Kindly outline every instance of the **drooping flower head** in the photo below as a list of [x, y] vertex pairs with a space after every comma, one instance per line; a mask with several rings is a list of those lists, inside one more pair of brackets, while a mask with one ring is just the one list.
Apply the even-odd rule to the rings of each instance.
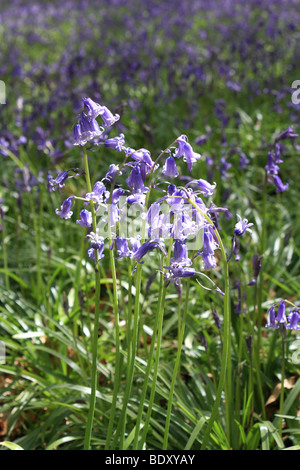
[[148, 192], [149, 188], [146, 188], [144, 184], [144, 179], [141, 170], [140, 166], [137, 165], [132, 168], [130, 175], [126, 180], [127, 185], [134, 194], [139, 193], [143, 193]]
[[119, 136], [111, 138], [105, 140], [104, 144], [106, 148], [108, 148], [116, 150], [118, 152], [124, 150], [125, 139], [124, 134], [120, 134]]
[[92, 225], [92, 216], [91, 212], [85, 209], [82, 209], [80, 213], [80, 220], [78, 220], [75, 222], [83, 227], [91, 227]]
[[281, 331], [285, 331], [285, 329], [294, 330], [300, 330], [300, 307], [292, 307], [287, 318], [286, 311], [285, 300], [281, 300], [278, 307], [277, 316], [275, 309], [276, 304], [272, 305], [269, 311], [268, 318], [267, 322], [265, 326], [267, 328], [281, 329]]
[[273, 154], [269, 151], [268, 153], [267, 160], [267, 164], [265, 167], [267, 174], [273, 175], [277, 175], [279, 171], [279, 167], [275, 162]]
[[102, 181], [98, 181], [94, 184], [92, 192], [86, 194], [85, 197], [88, 201], [93, 201], [95, 204], [100, 205], [103, 201], [105, 194], [106, 189], [104, 184]]
[[88, 255], [95, 263], [96, 257], [96, 251], [97, 253], [97, 257], [99, 262], [104, 256], [104, 252], [103, 254], [104, 248], [105, 246], [103, 237], [102, 237], [97, 233], [99, 232], [90, 232], [87, 236], [88, 239], [90, 239], [90, 247], [88, 250]]
[[60, 216], [60, 218], [68, 219], [73, 215], [73, 211], [71, 211], [72, 201], [74, 197], [75, 196], [71, 196], [64, 200], [64, 201], [62, 205], [61, 204], [61, 209], [56, 209], [56, 214]]
[[175, 152], [173, 157], [178, 158], [183, 157], [184, 161], [188, 162], [187, 163], [188, 171], [192, 171], [193, 165], [197, 160], [201, 158], [201, 155], [193, 151], [193, 150], [192, 146], [188, 143], [188, 139], [186, 135], [181, 135], [181, 136], [176, 139], [176, 140], [178, 144], [178, 148]]
[[163, 174], [168, 177], [173, 178], [177, 177], [179, 174], [178, 169], [177, 169], [174, 157], [170, 156], [166, 159], [166, 161], [162, 171]]
[[274, 175], [273, 178], [274, 182], [276, 186], [276, 191], [277, 193], [281, 193], [285, 191], [289, 188], [289, 183], [284, 184], [281, 179], [278, 175]]
[[99, 114], [103, 122], [103, 127], [106, 128], [111, 126], [117, 122], [120, 118], [121, 117], [117, 114], [114, 115], [106, 106], [101, 106], [101, 110], [100, 110]]
[[65, 185], [65, 182], [69, 176], [67, 171], [61, 171], [54, 179], [50, 174], [48, 177], [48, 188], [50, 192], [56, 191], [58, 188], [61, 192]]
[[216, 187], [216, 183], [211, 184], [207, 181], [203, 179], [199, 178], [201, 179], [190, 181], [186, 186], [186, 187], [192, 184], [197, 185], [197, 186], [204, 197], [207, 197], [212, 196], [214, 191]]
[[265, 326], [268, 328], [272, 328], [277, 329], [280, 327], [276, 324], [275, 319], [276, 315], [275, 311], [274, 306], [272, 306], [269, 311], [269, 317], [267, 322]]
[[184, 266], [190, 266], [192, 263], [191, 259], [188, 256], [188, 251], [187, 246], [185, 242], [180, 240], [176, 240], [173, 245], [174, 249], [174, 256], [170, 259], [171, 265]]
[[238, 236], [239, 237], [241, 236], [247, 231], [251, 233], [250, 227], [254, 225], [253, 223], [248, 223], [248, 220], [246, 219], [242, 219], [237, 213], [237, 216], [239, 220], [236, 224], [234, 230], [234, 235]]

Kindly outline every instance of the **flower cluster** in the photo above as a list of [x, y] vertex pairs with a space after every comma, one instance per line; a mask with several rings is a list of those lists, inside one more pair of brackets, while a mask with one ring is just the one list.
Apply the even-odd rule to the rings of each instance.
[[292, 306], [288, 315], [286, 313], [286, 300], [281, 300], [278, 307], [276, 316], [275, 308], [277, 304], [272, 305], [269, 311], [268, 316], [268, 320], [266, 324], [266, 328], [271, 328], [278, 329], [280, 328], [294, 330], [300, 330], [300, 307]]
[[269, 150], [267, 157], [267, 163], [265, 167], [268, 177], [268, 181], [274, 183], [276, 187], [276, 192], [282, 192], [286, 191], [289, 187], [289, 183], [283, 183], [279, 175], [279, 170], [280, 170], [279, 166], [283, 161], [281, 155], [281, 147], [280, 142], [288, 139], [292, 140], [298, 137], [298, 134], [294, 133], [293, 126], [291, 126], [283, 131], [276, 137], [273, 151]]
[[[69, 219], [73, 214], [72, 205], [74, 200], [83, 198], [84, 206], [80, 212], [80, 219], [75, 223], [90, 230], [87, 236], [90, 242], [88, 255], [93, 261], [103, 259], [106, 238], [110, 239], [109, 248], [116, 251], [118, 259], [130, 258], [141, 264], [146, 254], [154, 250], [160, 250], [168, 261], [167, 265], [163, 267], [166, 281], [180, 285], [181, 279], [194, 276], [197, 272], [193, 264], [195, 259], [201, 257], [203, 270], [210, 270], [217, 266], [216, 252], [219, 248], [218, 236], [211, 216], [228, 209], [215, 207], [212, 203], [209, 208], [203, 199], [212, 197], [216, 188], [216, 183], [210, 183], [203, 178], [193, 179], [189, 177], [185, 186], [180, 185], [180, 170], [175, 162], [182, 157], [190, 173], [195, 163], [201, 158], [200, 154], [194, 151], [186, 135], [180, 135], [154, 162], [149, 151], [144, 148], [134, 149], [126, 145], [124, 134], [99, 141], [98, 137], [102, 135], [106, 128], [116, 123], [120, 116], [113, 114], [105, 107], [88, 98], [83, 98], [83, 109], [73, 130], [75, 145], [95, 144], [124, 153], [124, 161], [122, 165], [111, 164], [103, 179], [95, 182], [91, 192], [86, 193], [84, 197], [68, 196], [56, 212], [62, 219]], [[142, 228], [140, 233], [129, 234], [120, 229], [123, 214], [128, 215], [128, 209], [137, 209], [142, 213], [137, 225]], [[69, 170], [60, 172], [55, 178], [49, 176], [48, 183], [50, 191], [62, 191], [70, 174]], [[234, 230], [234, 238], [242, 236], [252, 224], [239, 218]], [[150, 191], [154, 187], [162, 193], [160, 199], [149, 203]], [[100, 116], [103, 122], [103, 127], [99, 127], [96, 119]], [[96, 222], [93, 218], [91, 203], [95, 212]], [[162, 155], [166, 155], [165, 162], [161, 164]], [[159, 178], [158, 172], [160, 168], [163, 177]]]
[[[83, 104], [84, 108], [81, 114], [79, 115], [78, 120], [73, 129], [74, 145], [84, 146], [88, 142], [96, 138], [101, 136], [106, 128], [111, 126], [119, 120], [120, 116], [117, 114], [113, 115], [109, 109], [105, 106], [102, 106], [87, 97], [83, 97]], [[100, 127], [96, 119], [99, 115], [102, 120], [102, 126]]]

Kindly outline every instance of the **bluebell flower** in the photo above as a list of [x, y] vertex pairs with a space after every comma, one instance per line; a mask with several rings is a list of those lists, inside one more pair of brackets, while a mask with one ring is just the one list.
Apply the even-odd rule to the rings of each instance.
[[175, 161], [174, 157], [170, 156], [166, 159], [162, 172], [163, 174], [168, 177], [173, 178], [177, 177], [179, 174]]
[[72, 200], [74, 197], [75, 196], [71, 196], [64, 200], [64, 201], [62, 205], [61, 206], [61, 210], [57, 209], [56, 209], [55, 213], [61, 217], [59, 218], [69, 219], [72, 215], [73, 213], [74, 212], [70, 210], [72, 205]]
[[188, 171], [192, 171], [193, 164], [199, 159], [201, 158], [201, 155], [193, 151], [193, 150], [192, 146], [188, 143], [188, 139], [186, 135], [182, 135], [175, 140], [178, 144], [178, 148], [175, 152], [173, 157], [178, 158], [183, 157], [184, 161], [188, 162], [187, 163]]
[[286, 310], [285, 303], [284, 299], [283, 301], [281, 301], [279, 305], [277, 314], [276, 319], [277, 322], [280, 323], [284, 323], [284, 325], [287, 321], [285, 310]]
[[[151, 155], [149, 150], [143, 148], [136, 150], [129, 148], [127, 148], [125, 152], [126, 156], [130, 157], [131, 158], [136, 162], [140, 164], [144, 164], [145, 166], [146, 172], [147, 172], [153, 168], [154, 164], [153, 159], [152, 161]], [[132, 163], [127, 164], [132, 166]]]
[[274, 306], [272, 306], [269, 311], [268, 320], [265, 326], [267, 328], [272, 328], [277, 329], [280, 327], [276, 324], [275, 317], [275, 311]]
[[108, 171], [103, 179], [103, 181], [106, 181], [111, 184], [115, 179], [118, 173], [120, 176], [122, 173], [122, 171], [120, 171], [119, 165], [113, 164], [111, 164]]
[[98, 181], [94, 184], [92, 192], [85, 195], [85, 199], [89, 200], [87, 201], [92, 201], [96, 204], [98, 205], [102, 203], [103, 202], [103, 198], [105, 194], [106, 189], [104, 184], [102, 181]]
[[188, 186], [191, 184], [196, 184], [203, 195], [205, 197], [207, 197], [212, 196], [214, 191], [216, 187], [216, 183], [211, 184], [205, 180], [200, 178], [200, 179], [189, 182], [186, 186]]
[[241, 236], [247, 231], [251, 233], [250, 227], [254, 225], [253, 223], [248, 223], [248, 221], [249, 220], [245, 219], [242, 220], [240, 216], [237, 213], [237, 216], [239, 220], [235, 225], [234, 231], [234, 235], [239, 237], [240, 236]]
[[195, 269], [191, 267], [181, 266], [174, 264], [170, 266], [165, 268], [169, 271], [166, 275], [165, 278], [168, 283], [171, 282], [175, 283], [176, 285], [180, 284], [181, 280], [181, 279], [193, 277], [196, 273]]
[[274, 175], [273, 178], [274, 182], [276, 186], [276, 192], [279, 193], [286, 191], [289, 187], [289, 183], [284, 184], [281, 179], [278, 175]]
[[174, 194], [177, 189], [176, 185], [174, 184], [169, 184], [167, 188], [167, 194], [170, 195]]
[[300, 319], [300, 315], [298, 312], [300, 311], [297, 309], [291, 309], [291, 311], [288, 317], [288, 322], [286, 326], [287, 329], [296, 330], [300, 330], [300, 323], [299, 325]]
[[290, 126], [279, 134], [275, 139], [275, 141], [276, 143], [283, 140], [290, 139], [294, 139], [298, 137], [298, 134], [294, 132], [294, 130], [293, 126]]
[[100, 110], [99, 114], [103, 122], [103, 127], [106, 128], [111, 126], [117, 122], [120, 118], [121, 117], [117, 114], [113, 115], [111, 111], [105, 106], [101, 106], [101, 110]]
[[80, 213], [80, 220], [78, 220], [75, 222], [83, 227], [91, 227], [92, 225], [92, 213], [85, 209], [82, 209]]
[[88, 250], [88, 255], [95, 263], [95, 251], [97, 251], [99, 261], [104, 257], [104, 253], [103, 253], [105, 245], [104, 246], [104, 241], [103, 237], [99, 236], [98, 233], [92, 232], [87, 235], [87, 238], [91, 239], [90, 240], [90, 247]]
[[82, 99], [84, 107], [85, 115], [89, 120], [91, 120], [95, 119], [101, 114], [102, 110], [102, 106], [99, 104], [93, 101], [91, 98], [87, 97], [83, 97]]
[[160, 213], [161, 206], [159, 202], [153, 202], [150, 206], [147, 212], [147, 220], [150, 225], [150, 226], [155, 225]]
[[78, 123], [74, 125], [73, 130], [73, 136], [74, 138], [73, 145], [77, 145], [82, 146], [86, 145], [87, 141], [83, 136], [82, 134], [81, 127], [79, 123]]
[[218, 248], [218, 244], [216, 242], [212, 233], [209, 228], [204, 229], [203, 238], [203, 245], [202, 250], [198, 252], [196, 256], [201, 255], [202, 257], [204, 268], [205, 270], [214, 269], [216, 266], [216, 261], [214, 255], [215, 250]]
[[279, 171], [279, 166], [275, 163], [273, 155], [270, 151], [268, 151], [267, 160], [267, 164], [265, 167], [266, 170], [268, 174], [273, 175], [277, 175]]
[[142, 207], [143, 207], [145, 203], [146, 195], [145, 193], [134, 193], [136, 194], [131, 194], [128, 196], [127, 197], [127, 202], [129, 205], [133, 205], [136, 204]]
[[90, 248], [87, 250], [88, 256], [93, 261], [95, 262], [96, 256], [96, 251], [97, 249], [98, 261], [100, 261], [104, 256], [103, 252], [104, 248], [104, 242], [103, 244], [98, 247], [100, 248]]
[[103, 132], [103, 130], [99, 128], [98, 122], [94, 119], [89, 120], [89, 119], [84, 116], [81, 116], [79, 123], [81, 132], [81, 136], [83, 140], [90, 141], [94, 139], [95, 137], [99, 137]]
[[163, 252], [165, 256], [167, 255], [166, 251], [162, 243], [163, 242], [153, 240], [153, 241], [146, 242], [144, 243], [133, 253], [132, 258], [136, 259], [138, 263], [141, 263], [142, 258], [147, 254], [149, 250], [154, 250], [152, 249], [158, 248]]
[[50, 175], [48, 177], [48, 188], [50, 192], [56, 191], [58, 188], [61, 192], [65, 185], [65, 182], [69, 176], [67, 171], [62, 171], [57, 175], [55, 179]]
[[204, 269], [208, 270], [213, 269], [216, 267], [216, 261], [214, 257], [211, 253], [202, 253], [202, 257], [204, 268]]
[[283, 159], [282, 161], [280, 151], [281, 150], [280, 145], [279, 143], [276, 143], [274, 147], [274, 160], [276, 164], [277, 164], [283, 163]]
[[88, 142], [101, 135], [103, 131], [99, 126], [95, 119], [90, 120], [82, 114], [80, 118], [79, 123], [75, 124], [73, 128], [74, 145], [84, 146]]
[[105, 140], [104, 144], [106, 148], [108, 148], [116, 150], [118, 152], [124, 150], [125, 139], [124, 134], [120, 134], [119, 136], [111, 138]]
[[160, 207], [161, 207], [159, 202], [155, 202], [150, 205], [150, 206], [147, 212], [146, 217], [149, 226], [148, 231], [148, 237], [150, 238], [154, 237], [155, 239], [156, 232], [159, 225]]
[[209, 229], [206, 229], [203, 234], [203, 245], [202, 252], [209, 254], [214, 254], [214, 251], [219, 247], [215, 240], [213, 235]]
[[145, 187], [144, 182], [144, 180], [142, 176], [140, 166], [136, 166], [132, 168], [130, 175], [126, 180], [126, 182], [131, 191], [135, 194], [140, 193], [144, 193], [149, 191], [149, 188]]
[[130, 257], [131, 255], [130, 248], [129, 250], [128, 240], [125, 238], [121, 237], [117, 237], [115, 240], [116, 250], [117, 250], [119, 259], [123, 259], [125, 257]]
[[130, 245], [130, 249], [131, 257], [135, 256], [134, 255], [138, 250], [141, 246], [141, 241], [140, 236], [135, 237], [137, 238], [130, 237], [132, 238], [129, 238]]
[[176, 264], [174, 265], [181, 266], [190, 266], [192, 263], [191, 259], [188, 256], [188, 251], [186, 243], [182, 241], [178, 240], [176, 240], [173, 245], [174, 249], [174, 255], [170, 260], [171, 265]]
[[125, 194], [125, 190], [123, 188], [119, 187], [114, 189], [111, 194], [107, 192], [106, 197], [106, 202], [111, 202], [111, 204], [117, 204], [119, 201], [121, 196]]
[[146, 217], [142, 216], [144, 219], [145, 217], [149, 225], [148, 232], [148, 237], [152, 239], [162, 238], [166, 238], [170, 236], [170, 229], [172, 226], [172, 224], [168, 223], [168, 216], [164, 213], [160, 214], [160, 202], [155, 202], [150, 205]]
[[171, 192], [170, 197], [167, 198], [167, 202], [170, 206], [172, 211], [174, 212], [178, 211], [182, 211], [182, 210], [184, 206], [184, 199], [182, 198], [186, 198], [186, 194], [183, 190], [179, 188], [177, 190], [177, 188], [170, 185], [168, 188], [168, 191], [171, 190]]

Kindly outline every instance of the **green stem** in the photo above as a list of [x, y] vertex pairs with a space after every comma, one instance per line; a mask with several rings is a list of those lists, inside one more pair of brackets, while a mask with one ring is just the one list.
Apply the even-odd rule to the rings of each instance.
[[[30, 203], [32, 218], [33, 218], [33, 222], [35, 237], [36, 258], [37, 280], [37, 303], [40, 304], [42, 292], [43, 292], [42, 280], [41, 269], [41, 251], [40, 230], [40, 226], [37, 220], [33, 199], [31, 194], [29, 198]], [[42, 201], [40, 201], [41, 206], [42, 205]]]
[[[224, 316], [223, 347], [221, 363], [221, 368], [218, 387], [214, 404], [206, 429], [201, 448], [201, 450], [205, 450], [210, 434], [211, 430], [217, 416], [223, 390], [225, 387], [225, 409], [226, 431], [228, 441], [230, 444], [231, 426], [232, 417], [231, 410], [231, 405], [232, 395], [231, 391], [232, 387], [231, 354], [231, 316], [230, 293], [230, 284], [228, 263], [224, 246], [218, 230], [214, 227], [215, 232], [221, 252], [223, 262], [224, 276]], [[202, 211], [192, 199], [188, 198], [188, 202], [205, 218], [210, 225], [214, 226], [212, 221], [206, 213]]]
[[[266, 247], [266, 212], [267, 190], [267, 176], [265, 172], [263, 187], [262, 204], [262, 219], [261, 246], [260, 248], [262, 257], [261, 262], [261, 267], [259, 277], [259, 282], [257, 294], [257, 316], [256, 320], [257, 330], [256, 339], [257, 337], [256, 344], [254, 350], [254, 358], [256, 369], [256, 373], [258, 384], [258, 390], [261, 403], [261, 410], [263, 418], [266, 419], [265, 401], [264, 399], [261, 381], [261, 341], [262, 333], [261, 335], [262, 323], [263, 310], [262, 308], [263, 298], [264, 276], [263, 276], [265, 260], [264, 259]], [[254, 343], [255, 345], [255, 337], [253, 337]]]
[[[143, 446], [147, 435], [149, 423], [150, 421], [156, 388], [156, 384], [158, 372], [158, 368], [161, 344], [163, 319], [166, 290], [166, 285], [164, 285], [164, 277], [162, 272], [160, 275], [160, 280], [159, 299], [157, 313], [155, 320], [155, 322], [151, 344], [151, 348], [148, 360], [141, 401], [140, 404], [136, 429], [134, 445], [134, 450], [137, 446], [140, 450]], [[141, 441], [138, 445], [138, 436], [140, 425], [141, 417], [143, 409], [145, 396], [147, 391], [150, 372], [152, 367], [156, 333], [157, 335], [157, 341], [155, 363], [152, 381], [152, 385], [146, 418], [143, 430]], [[166, 265], [168, 265], [170, 260], [173, 243], [173, 239], [171, 236], [169, 243], [168, 253], [166, 259]]]
[[[134, 367], [137, 345], [138, 332], [138, 328], [140, 313], [140, 298], [139, 300], [141, 289], [141, 266], [139, 263], [137, 267], [136, 280], [136, 285], [135, 304], [133, 324], [132, 346], [129, 373], [127, 377], [125, 394], [124, 399], [121, 415], [114, 439], [113, 446], [116, 444], [121, 428], [125, 426], [126, 415], [129, 397], [132, 386], [133, 381]], [[160, 159], [175, 142], [174, 140], [170, 146], [163, 150], [157, 158], [151, 170], [149, 177], [149, 186], [151, 189], [151, 184], [153, 176], [153, 173], [157, 163]], [[145, 208], [147, 209], [149, 201], [150, 195], [150, 191], [146, 194]], [[141, 238], [143, 242], [145, 232], [145, 222], [143, 222], [142, 227], [142, 234]]]
[[[93, 424], [95, 409], [97, 385], [97, 361], [98, 339], [99, 320], [100, 308], [100, 273], [97, 267], [98, 259], [98, 253], [95, 249], [95, 284], [96, 288], [95, 293], [95, 303], [94, 322], [92, 338], [92, 363], [91, 392], [88, 417], [84, 441], [84, 450], [89, 450], [90, 446]], [[84, 167], [85, 171], [87, 188], [88, 192], [92, 192], [92, 188], [88, 163], [88, 159], [86, 149], [84, 149], [83, 153]], [[92, 216], [92, 223], [94, 232], [96, 233], [97, 223], [96, 218], [96, 214], [93, 201], [91, 201], [90, 205]]]
[[180, 333], [178, 337], [178, 346], [176, 358], [173, 373], [168, 402], [166, 421], [163, 446], [163, 450], [167, 450], [169, 433], [169, 428], [173, 401], [173, 397], [175, 386], [177, 375], [179, 368], [181, 355], [181, 351], [184, 337], [185, 325], [188, 307], [188, 300], [190, 284], [190, 280], [188, 280], [187, 284], [185, 302], [184, 311], [180, 329]]
[[145, 374], [142, 392], [140, 399], [140, 403], [137, 417], [136, 422], [135, 439], [134, 437], [133, 449], [136, 450], [138, 446], [138, 441], [140, 433], [140, 428], [141, 420], [145, 402], [146, 395], [148, 387], [149, 377], [153, 362], [154, 347], [155, 347], [156, 334], [158, 327], [160, 315], [162, 301], [163, 289], [163, 272], [160, 275], [160, 284], [159, 295], [158, 308], [156, 312], [155, 321], [153, 329], [152, 337], [149, 355], [146, 369]]
[[3, 259], [3, 263], [5, 274], [5, 286], [8, 292], [10, 289], [10, 284], [8, 272], [7, 249], [6, 251], [6, 239], [5, 241], [6, 236], [6, 232], [5, 221], [3, 221], [2, 224], [2, 243]]
[[282, 348], [281, 369], [281, 388], [280, 393], [279, 420], [278, 429], [280, 437], [282, 437], [282, 427], [283, 419], [282, 415], [283, 415], [284, 395], [284, 390], [285, 370], [285, 336], [286, 332], [284, 330], [281, 332], [282, 336]]
[[[144, 425], [142, 436], [137, 449], [142, 449], [147, 436], [150, 419], [151, 417], [154, 400], [156, 390], [156, 386], [158, 371], [159, 359], [161, 346], [162, 334], [163, 317], [164, 309], [164, 304], [166, 291], [166, 287], [163, 283], [163, 274], [161, 273], [160, 295], [157, 321], [158, 319], [158, 327], [157, 342], [154, 368], [152, 380], [152, 384], [150, 396], [147, 413]], [[136, 432], [140, 429], [136, 428]], [[150, 357], [148, 361], [151, 361]], [[153, 340], [154, 343], [154, 337]]]
[[[130, 257], [128, 263], [128, 303], [126, 323], [126, 340], [127, 360], [127, 364], [126, 377], [130, 377], [131, 357], [131, 345], [132, 347], [131, 341], [132, 319], [132, 265]], [[123, 441], [125, 436], [126, 428], [126, 418], [122, 422], [122, 427], [120, 441], [120, 448], [123, 448]]]
[[[117, 281], [115, 263], [112, 249], [110, 249], [110, 261], [112, 274], [113, 284], [114, 313], [115, 319], [115, 332], [116, 354], [116, 361], [114, 383], [113, 398], [110, 413], [110, 420], [108, 428], [107, 437], [106, 448], [109, 448], [116, 408], [117, 398], [120, 382], [120, 372], [121, 368], [120, 355], [120, 336], [119, 317], [119, 313], [117, 291]], [[111, 239], [110, 242], [111, 245]]]
[[126, 421], [126, 417], [129, 398], [131, 391], [133, 380], [134, 368], [137, 348], [138, 334], [139, 317], [140, 309], [140, 295], [141, 283], [142, 265], [138, 264], [137, 268], [136, 277], [136, 286], [135, 303], [133, 324], [132, 343], [131, 358], [128, 377], [127, 376], [125, 394], [121, 414], [116, 431], [112, 446], [112, 448], [115, 448], [117, 443], [118, 437], [122, 428], [124, 429], [124, 422]]

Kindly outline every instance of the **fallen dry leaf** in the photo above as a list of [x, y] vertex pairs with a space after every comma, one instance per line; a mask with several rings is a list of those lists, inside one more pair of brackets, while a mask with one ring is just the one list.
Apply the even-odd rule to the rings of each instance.
[[[278, 383], [277, 383], [271, 394], [266, 403], [265, 406], [267, 406], [273, 403], [277, 400], [280, 395], [281, 389], [281, 382], [280, 382]], [[284, 387], [285, 389], [289, 389], [293, 388], [296, 380], [296, 378], [295, 376], [291, 376], [289, 379], [285, 379], [284, 382]]]

